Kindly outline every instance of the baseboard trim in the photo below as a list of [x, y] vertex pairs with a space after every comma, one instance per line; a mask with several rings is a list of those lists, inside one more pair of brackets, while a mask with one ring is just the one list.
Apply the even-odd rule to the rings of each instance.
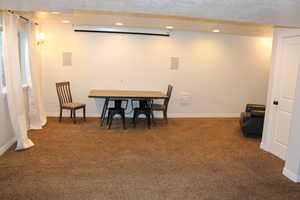
[[260, 147], [262, 149], [267, 152], [269, 152], [268, 147], [265, 143], [261, 142]]
[[0, 148], [0, 156], [4, 154], [16, 141], [16, 138], [13, 138], [10, 140], [5, 144], [1, 147]]
[[300, 181], [300, 175], [298, 174], [296, 174], [290, 170], [285, 167], [284, 166], [283, 172], [282, 172], [284, 176], [285, 176], [291, 180], [296, 183], [299, 183]]
[[[57, 112], [47, 112], [47, 117], [59, 117], [59, 113]], [[86, 113], [86, 117], [98, 117], [101, 115], [98, 113]], [[70, 114], [66, 112], [64, 112], [63, 115], [63, 117], [70, 117]], [[82, 115], [82, 112], [78, 112], [78, 115], [76, 111], [76, 116], [79, 117], [83, 116]]]
[[[167, 115], [169, 116], [167, 117], [174, 118], [238, 118], [240, 117], [240, 113], [171, 113]], [[49, 117], [58, 117], [60, 113], [56, 112], [48, 112], [47, 115]], [[89, 117], [98, 117], [101, 115], [98, 113], [86, 113], [86, 116]], [[66, 113], [62, 116], [69, 117], [69, 113]], [[157, 118], [161, 118], [163, 116], [161, 115], [156, 115]], [[78, 113], [77, 117], [81, 117], [81, 113]]]
[[240, 113], [171, 113], [167, 115], [172, 118], [238, 118], [240, 115]]

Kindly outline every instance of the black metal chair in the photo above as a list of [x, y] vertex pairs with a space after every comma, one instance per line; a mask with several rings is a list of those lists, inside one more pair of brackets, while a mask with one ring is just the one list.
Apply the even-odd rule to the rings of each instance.
[[151, 107], [151, 100], [145, 99], [140, 99], [138, 100], [133, 100], [139, 102], [139, 107], [134, 108], [133, 120], [133, 124], [135, 128], [136, 126], [136, 119], [140, 116], [138, 115], [142, 115], [142, 114], [146, 116], [148, 128], [150, 129], [151, 127], [151, 116], [152, 112]]
[[168, 122], [167, 112], [168, 108], [168, 106], [171, 96], [173, 88], [173, 86], [172, 85], [168, 85], [167, 94], [168, 98], [164, 99], [164, 100], [163, 104], [159, 104], [151, 103], [151, 107], [152, 111], [151, 113], [153, 121], [154, 119], [154, 115], [153, 111], [161, 111], [163, 112], [163, 116], [165, 121]]
[[113, 101], [114, 101], [114, 107], [108, 108], [108, 112], [107, 123], [109, 129], [111, 128], [112, 122], [115, 115], [120, 115], [122, 119], [123, 127], [123, 129], [126, 129], [126, 124], [125, 119], [126, 121], [125, 114], [125, 110], [127, 109], [122, 108], [122, 102], [125, 101], [126, 101], [126, 106], [127, 108], [128, 101], [123, 99], [109, 99]]
[[247, 103], [245, 112], [243, 112], [241, 113], [240, 122], [240, 126], [242, 131], [245, 136], [248, 136], [261, 137], [262, 135], [264, 123], [265, 110], [265, 106], [264, 105], [256, 104], [248, 104]]

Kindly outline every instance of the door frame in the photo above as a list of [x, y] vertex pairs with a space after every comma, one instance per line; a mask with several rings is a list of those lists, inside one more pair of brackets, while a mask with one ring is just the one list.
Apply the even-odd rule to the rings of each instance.
[[[275, 137], [274, 133], [274, 129], [276, 120], [275, 113], [277, 108], [273, 104], [274, 99], [277, 99], [279, 79], [278, 75], [279, 75], [281, 57], [279, 56], [282, 50], [284, 39], [289, 38], [300, 36], [300, 29], [276, 28], [274, 28], [273, 37], [272, 55], [271, 62], [271, 66], [269, 74], [269, 78], [267, 98], [266, 109], [265, 120], [263, 134], [261, 143], [260, 147], [264, 150], [272, 153], [271, 147], [273, 138]], [[277, 156], [285, 161], [285, 155], [281, 152], [276, 152]], [[295, 102], [297, 102], [297, 98], [296, 100]]]

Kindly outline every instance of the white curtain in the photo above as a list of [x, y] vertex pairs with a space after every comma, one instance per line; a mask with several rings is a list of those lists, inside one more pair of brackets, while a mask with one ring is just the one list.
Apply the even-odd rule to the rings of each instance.
[[34, 23], [30, 22], [26, 24], [26, 31], [28, 38], [28, 52], [29, 58], [28, 62], [29, 68], [29, 73], [27, 77], [29, 78], [29, 95], [28, 93], [29, 99], [29, 117], [30, 129], [41, 129], [46, 123], [46, 115], [44, 109], [41, 91], [41, 57], [38, 45], [37, 44], [36, 35], [38, 34], [37, 27]]
[[18, 17], [10, 13], [3, 13], [3, 35], [4, 64], [4, 68], [6, 80], [7, 98], [10, 118], [14, 131], [17, 141], [17, 145], [16, 150], [21, 150], [29, 148], [34, 145], [32, 141], [28, 138], [27, 132], [26, 119], [26, 115], [23, 92], [21, 85], [21, 77], [19, 56], [18, 33]]

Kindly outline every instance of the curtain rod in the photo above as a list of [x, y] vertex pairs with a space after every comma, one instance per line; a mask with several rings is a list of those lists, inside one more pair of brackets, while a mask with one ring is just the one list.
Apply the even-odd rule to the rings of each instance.
[[[25, 17], [15, 13], [14, 11], [10, 10], [8, 10], [9, 13], [19, 16], [20, 18], [28, 22], [30, 22], [31, 20]], [[39, 24], [33, 21], [32, 22], [36, 25], [40, 25]]]

